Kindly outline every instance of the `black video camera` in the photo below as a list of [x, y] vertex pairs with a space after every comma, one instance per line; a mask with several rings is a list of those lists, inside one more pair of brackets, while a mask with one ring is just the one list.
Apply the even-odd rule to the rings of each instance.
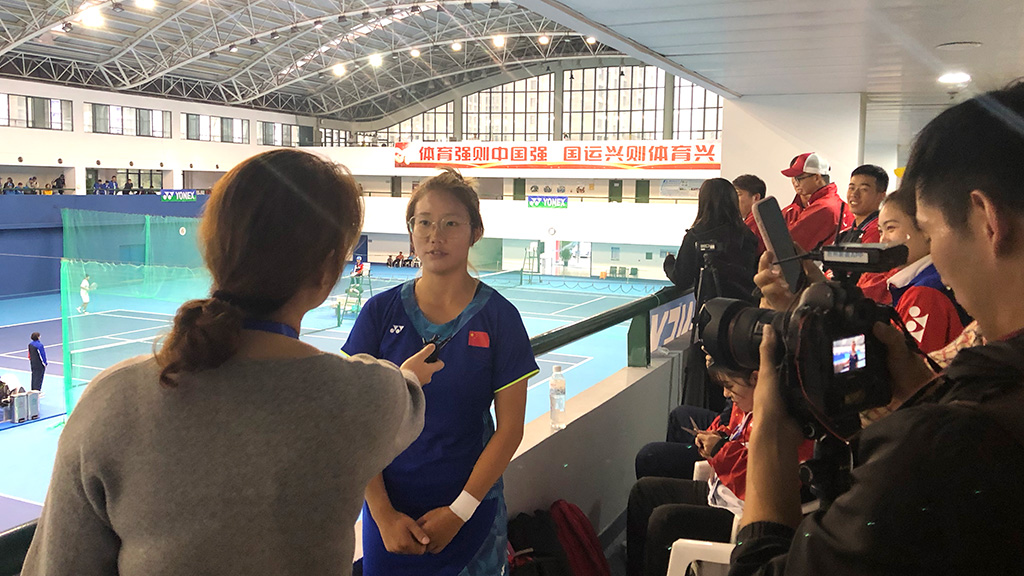
[[852, 244], [831, 246], [809, 256], [831, 271], [835, 280], [808, 286], [789, 310], [778, 312], [754, 307], [743, 301], [721, 298], [710, 299], [701, 309], [698, 325], [703, 346], [715, 361], [736, 369], [756, 370], [760, 363], [760, 346], [765, 325], [771, 324], [778, 338], [776, 363], [780, 370], [781, 387], [790, 412], [803, 427], [806, 437], [819, 440], [828, 432], [846, 440], [860, 429], [859, 412], [888, 404], [891, 399], [886, 347], [873, 334], [874, 323], [900, 319], [891, 307], [879, 305], [864, 296], [856, 284], [861, 272], [887, 271], [904, 263], [908, 253], [906, 246]]

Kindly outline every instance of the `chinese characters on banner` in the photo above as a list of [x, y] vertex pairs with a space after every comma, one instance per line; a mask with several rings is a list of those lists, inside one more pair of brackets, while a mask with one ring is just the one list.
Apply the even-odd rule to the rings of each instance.
[[448, 166], [463, 169], [469, 168], [534, 169], [595, 169], [720, 170], [721, 145], [719, 141], [703, 140], [699, 141], [613, 141], [591, 142], [407, 142], [397, 143], [395, 149], [395, 166], [403, 168], [432, 168]]

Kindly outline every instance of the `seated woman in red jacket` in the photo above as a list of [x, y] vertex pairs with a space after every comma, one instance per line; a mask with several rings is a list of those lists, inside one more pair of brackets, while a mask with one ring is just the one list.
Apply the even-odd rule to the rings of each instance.
[[[731, 537], [734, 518], [742, 515], [746, 482], [747, 444], [750, 437], [754, 391], [757, 380], [757, 371], [734, 371], [713, 363], [707, 368], [711, 379], [724, 388], [724, 394], [733, 401], [733, 417], [730, 422], [731, 429], [720, 427], [697, 432], [695, 443], [714, 471], [707, 482], [670, 478], [646, 477], [639, 480], [631, 490], [627, 511], [627, 572], [629, 576], [664, 575], [667, 570], [671, 543], [680, 538], [722, 542], [728, 542]], [[800, 450], [801, 462], [813, 456], [813, 442], [805, 441]]]
[[889, 195], [882, 206], [879, 219], [882, 243], [905, 244], [909, 251], [907, 263], [888, 279], [888, 288], [892, 298], [892, 304], [923, 351], [929, 353], [944, 347], [958, 336], [970, 320], [956, 301], [951, 289], [944, 284], [932, 262], [930, 251], [930, 239], [918, 226], [916, 216], [916, 200], [914, 191], [902, 189]]

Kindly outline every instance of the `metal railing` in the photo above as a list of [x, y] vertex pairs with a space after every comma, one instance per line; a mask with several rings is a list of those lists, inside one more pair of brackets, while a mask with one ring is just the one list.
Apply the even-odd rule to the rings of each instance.
[[632, 320], [627, 334], [628, 360], [628, 367], [647, 367], [650, 363], [650, 311], [657, 307], [684, 296], [693, 290], [683, 290], [675, 286], [669, 286], [649, 295], [566, 326], [561, 327], [536, 336], [530, 340], [535, 356], [540, 356], [582, 338], [596, 333], [628, 320]]

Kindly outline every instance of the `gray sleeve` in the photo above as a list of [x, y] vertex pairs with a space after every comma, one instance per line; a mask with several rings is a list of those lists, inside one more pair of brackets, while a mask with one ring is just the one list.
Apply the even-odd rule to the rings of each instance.
[[423, 392], [413, 373], [400, 372], [394, 364], [385, 360], [379, 360], [365, 354], [358, 354], [350, 357], [351, 360], [372, 365], [366, 376], [371, 389], [380, 391], [376, 399], [379, 404], [371, 408], [370, 414], [374, 416], [382, 430], [379, 449], [384, 458], [383, 465], [387, 465], [416, 439], [423, 430], [425, 411], [425, 400]]
[[118, 560], [120, 540], [111, 527], [106, 516], [105, 491], [100, 479], [90, 474], [85, 468], [83, 447], [70, 420], [59, 445], [52, 477], [42, 514], [21, 574], [28, 576], [55, 576], [60, 575], [93, 576], [118, 574]]

